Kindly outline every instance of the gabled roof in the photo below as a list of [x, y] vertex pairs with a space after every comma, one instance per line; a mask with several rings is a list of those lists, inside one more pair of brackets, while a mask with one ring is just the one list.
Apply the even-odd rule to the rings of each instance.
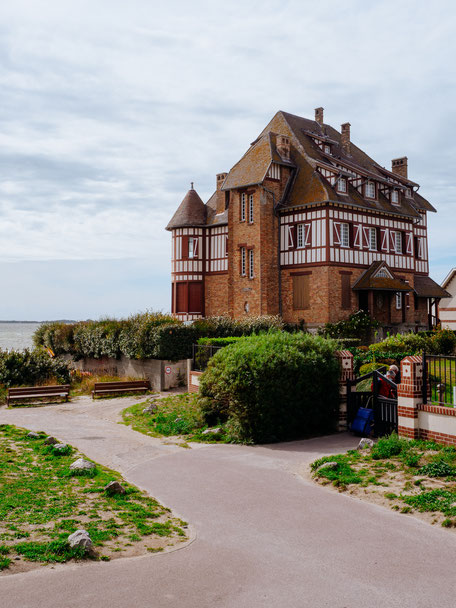
[[453, 268], [448, 274], [442, 283], [441, 285], [444, 290], [456, 274], [456, 268]]
[[[230, 171], [223, 185], [224, 191], [261, 183], [264, 181], [270, 162], [284, 163], [278, 154], [275, 145], [276, 134], [288, 135], [291, 139], [291, 165], [295, 168], [296, 175], [287, 197], [282, 203], [281, 208], [299, 207], [311, 204], [329, 202], [414, 218], [420, 217], [417, 210], [435, 211], [434, 207], [418, 193], [412, 191], [412, 197], [408, 199], [402, 197], [400, 206], [391, 204], [390, 200], [380, 192], [377, 200], [366, 199], [356, 188], [350, 184], [346, 195], [338, 193], [317, 169], [318, 166], [340, 171], [338, 165], [361, 175], [366, 179], [376, 180], [390, 187], [398, 182], [404, 187], [412, 189], [419, 185], [412, 181], [389, 171], [377, 163], [350, 141], [350, 155], [345, 152], [341, 143], [341, 134], [331, 126], [285, 112], [279, 110], [270, 122], [240, 160]], [[325, 153], [315, 142], [315, 138], [331, 145], [331, 154]]]
[[[402, 280], [395, 277], [393, 273], [386, 263], [382, 261], [377, 261], [372, 263], [370, 267], [363, 273], [355, 283], [352, 288], [354, 291], [363, 290], [389, 291], [400, 292], [410, 292], [412, 289], [409, 284]], [[383, 274], [388, 276], [378, 276]]]
[[416, 294], [420, 297], [442, 298], [451, 297], [451, 295], [444, 288], [437, 284], [434, 280], [427, 276], [416, 275], [414, 281], [414, 290]]
[[179, 207], [168, 224], [165, 230], [170, 230], [183, 227], [201, 227], [206, 225], [206, 220], [207, 214], [206, 207], [201, 199], [195, 190], [192, 187], [185, 196]]

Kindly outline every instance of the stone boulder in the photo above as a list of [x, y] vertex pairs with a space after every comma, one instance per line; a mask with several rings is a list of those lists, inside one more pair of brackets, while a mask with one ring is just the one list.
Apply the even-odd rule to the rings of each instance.
[[59, 453], [64, 452], [68, 449], [68, 445], [64, 443], [55, 443], [57, 444], [53, 444], [53, 451]]
[[96, 465], [92, 462], [88, 461], [83, 458], [79, 458], [70, 465], [70, 470], [89, 470], [94, 469]]
[[362, 438], [359, 443], [357, 450], [369, 449], [373, 448], [374, 444], [374, 442], [372, 439], [366, 438]]
[[104, 491], [109, 495], [113, 495], [117, 494], [124, 495], [126, 492], [125, 488], [117, 481], [111, 481], [104, 487]]
[[153, 414], [156, 412], [157, 408], [157, 406], [155, 402], [151, 402], [148, 406], [143, 409], [142, 412], [144, 414]]
[[75, 532], [68, 536], [68, 543], [71, 548], [83, 548], [86, 552], [90, 552], [92, 550], [93, 544], [91, 539], [87, 531], [83, 529], [80, 529], [75, 531]]
[[47, 445], [55, 445], [59, 443], [57, 439], [52, 436], [48, 436], [45, 440], [44, 443]]
[[28, 438], [33, 439], [37, 439], [41, 436], [37, 433], [32, 431], [27, 434], [27, 436]]
[[202, 431], [202, 435], [218, 434], [222, 432], [222, 429], [219, 427], [215, 428], [209, 428]]

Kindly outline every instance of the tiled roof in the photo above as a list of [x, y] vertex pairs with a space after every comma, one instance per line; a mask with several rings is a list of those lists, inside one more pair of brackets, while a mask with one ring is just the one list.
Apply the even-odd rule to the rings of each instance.
[[[404, 281], [395, 277], [391, 271], [383, 261], [377, 261], [372, 263], [370, 267], [362, 274], [352, 287], [353, 290], [366, 290], [389, 291], [400, 292], [398, 291], [409, 292], [413, 289]], [[386, 268], [391, 277], [384, 277], [376, 276], [381, 269], [382, 265]]]
[[170, 230], [183, 227], [197, 227], [206, 225], [206, 207], [196, 191], [192, 188], [187, 193], [171, 220], [167, 225], [166, 230]]
[[271, 152], [270, 139], [268, 133], [254, 142], [241, 159], [233, 166], [223, 184], [223, 190], [227, 190], [262, 183], [271, 162]]
[[414, 280], [414, 290], [419, 297], [444, 298], [451, 297], [451, 294], [435, 282], [434, 280], [427, 276], [423, 276], [417, 275]]

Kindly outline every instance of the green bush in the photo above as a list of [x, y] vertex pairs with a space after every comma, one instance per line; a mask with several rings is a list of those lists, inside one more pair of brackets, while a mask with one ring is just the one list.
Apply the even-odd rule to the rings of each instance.
[[431, 338], [432, 352], [435, 354], [447, 355], [451, 355], [455, 353], [456, 349], [456, 336], [454, 331], [445, 329], [440, 329], [433, 332]]
[[334, 355], [337, 346], [337, 342], [301, 332], [292, 334], [274, 331], [266, 334], [244, 338], [219, 350], [210, 361], [207, 370], [201, 377], [199, 402], [209, 425], [229, 419], [232, 428], [237, 428], [240, 441], [260, 443], [287, 440], [334, 430], [337, 418], [339, 365]]
[[401, 355], [405, 353], [412, 354], [420, 354], [425, 350], [429, 353], [432, 349], [432, 338], [419, 333], [408, 333], [404, 334], [396, 334], [388, 337], [382, 341], [369, 346], [369, 351], [376, 355]]
[[374, 319], [365, 311], [360, 310], [348, 316], [348, 319], [340, 321], [336, 323], [328, 323], [318, 330], [319, 334], [330, 338], [339, 339], [356, 339], [364, 343], [369, 342], [371, 338], [373, 330], [379, 327], [379, 322]]
[[402, 451], [406, 451], [409, 447], [408, 441], [399, 437], [396, 433], [392, 433], [390, 436], [382, 438], [376, 443], [372, 449], [371, 456], [375, 460], [391, 458], [393, 456], [401, 454]]
[[21, 351], [4, 351], [0, 350], [0, 383], [6, 387], [23, 386], [41, 384], [51, 381], [55, 381], [59, 383], [69, 383], [70, 379], [70, 370], [68, 364], [63, 360], [59, 358], [51, 358], [47, 352], [43, 349], [27, 350]]

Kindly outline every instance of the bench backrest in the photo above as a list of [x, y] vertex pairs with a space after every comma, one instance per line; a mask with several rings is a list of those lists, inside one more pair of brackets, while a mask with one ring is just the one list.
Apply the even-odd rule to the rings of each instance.
[[101, 389], [111, 389], [109, 388], [117, 389], [140, 388], [139, 387], [150, 388], [150, 380], [140, 380], [138, 381], [129, 381], [121, 382], [123, 381], [113, 382], [102, 382], [94, 384], [94, 390]]
[[11, 396], [15, 396], [24, 394], [28, 395], [39, 394], [43, 394], [43, 393], [51, 395], [54, 394], [60, 394], [69, 392], [70, 385], [53, 385], [51, 386], [30, 387], [10, 388], [8, 390], [8, 394]]

